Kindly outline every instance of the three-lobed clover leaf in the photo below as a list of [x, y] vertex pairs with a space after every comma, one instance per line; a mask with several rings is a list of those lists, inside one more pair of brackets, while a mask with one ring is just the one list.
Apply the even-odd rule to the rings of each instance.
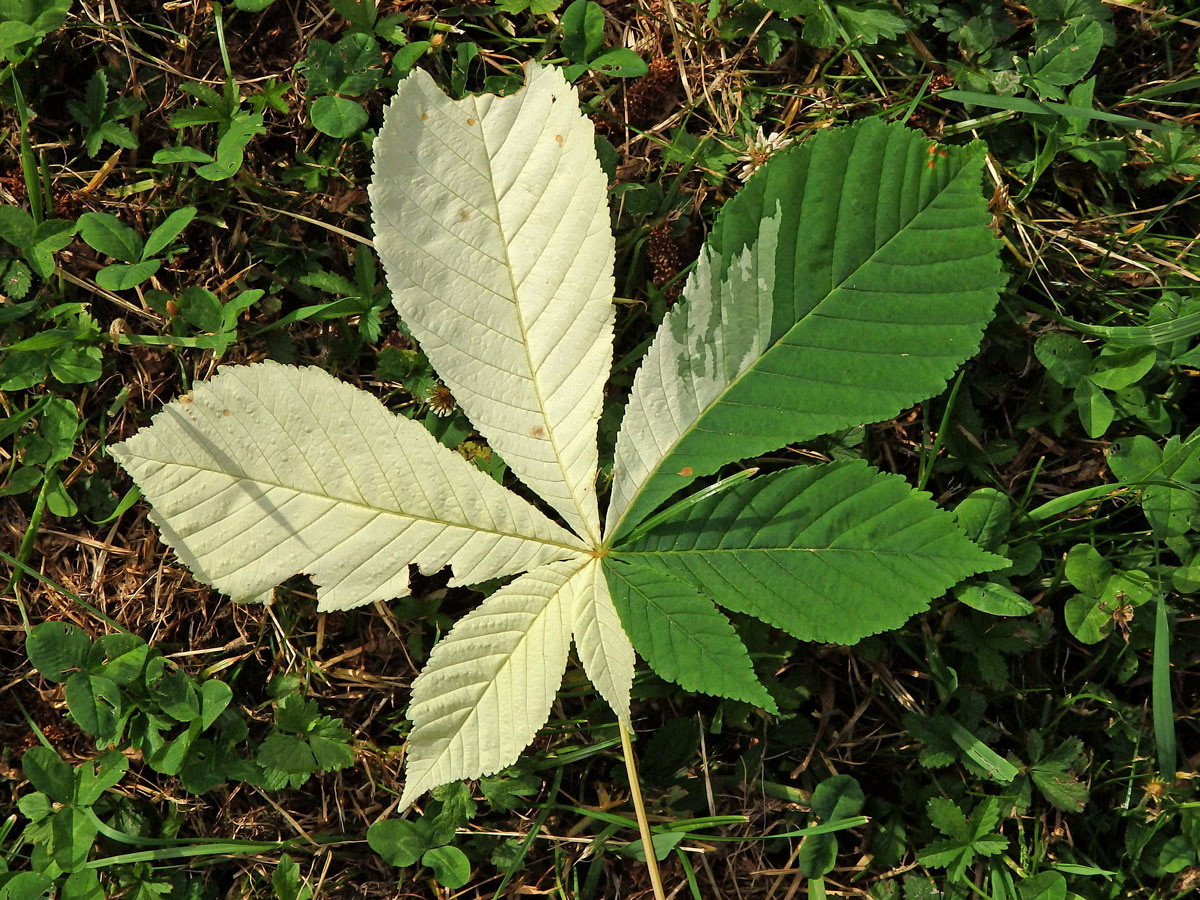
[[164, 539], [199, 578], [238, 599], [266, 599], [276, 584], [297, 573], [311, 576], [323, 611], [407, 595], [409, 564], [426, 573], [450, 566], [452, 586], [518, 576], [490, 595], [439, 642], [412, 688], [404, 806], [442, 782], [491, 774], [511, 764], [545, 722], [573, 644], [590, 680], [627, 728], [636, 649], [658, 673], [684, 686], [775, 708], [723, 609], [754, 615], [802, 639], [848, 643], [899, 624], [959, 580], [1006, 563], [974, 545], [927, 495], [858, 461], [799, 467], [706, 488], [656, 514], [678, 492], [730, 464], [840, 428], [886, 418], [942, 389], [956, 367], [974, 353], [1003, 280], [980, 184], [982, 149], [941, 147], [914, 131], [872, 120], [822, 134], [771, 159], [723, 209], [680, 301], [662, 322], [635, 381], [616, 447], [611, 496], [602, 521], [597, 494], [597, 425], [613, 349], [613, 235], [592, 126], [560, 71], [530, 65], [522, 91], [452, 101], [420, 70], [402, 80], [374, 146], [373, 225], [394, 306], [465, 413], [513, 472], [545, 505], [540, 508], [496, 483], [412, 422], [320, 370], [267, 363], [227, 368], [157, 414], [152, 425], [111, 450], [142, 488]]

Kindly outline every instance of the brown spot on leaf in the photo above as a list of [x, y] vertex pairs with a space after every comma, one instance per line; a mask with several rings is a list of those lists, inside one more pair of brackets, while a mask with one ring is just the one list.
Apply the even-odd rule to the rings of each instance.
[[465, 222], [469, 220], [470, 216], [469, 211], [465, 208], [461, 208], [457, 214], [459, 221]]
[[221, 414], [223, 415], [221, 416], [227, 417], [231, 415], [231, 411], [228, 409], [223, 409]]
[[540, 425], [535, 425], [532, 429], [531, 427], [529, 434], [535, 438], [544, 438], [546, 435], [546, 431], [544, 427]]
[[685, 467], [680, 470], [679, 474], [686, 477], [694, 474], [694, 471], [692, 467]]
[[476, 122], [475, 118], [469, 117], [466, 120], [466, 124], [469, 126], [473, 126]]
[[422, 113], [420, 116], [421, 120], [426, 120], [430, 117], [428, 113]]
[[555, 142], [561, 146], [563, 143], [563, 136], [560, 134], [556, 134], [554, 138]]

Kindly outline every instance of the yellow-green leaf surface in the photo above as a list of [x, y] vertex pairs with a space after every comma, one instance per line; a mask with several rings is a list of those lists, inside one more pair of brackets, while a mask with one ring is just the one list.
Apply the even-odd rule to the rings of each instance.
[[269, 362], [228, 368], [157, 413], [151, 426], [109, 450], [140, 486], [164, 539], [198, 578], [239, 600], [264, 599], [275, 585], [294, 574], [309, 574], [317, 585], [320, 610], [343, 609], [408, 594], [408, 564], [430, 573], [451, 565], [454, 584], [469, 584], [518, 573], [550, 561], [579, 556], [583, 546], [578, 539], [436, 441], [422, 425], [393, 414], [372, 396], [313, 367], [298, 368]]
[[434, 648], [423, 671], [414, 682], [408, 715], [413, 724], [406, 759], [407, 778], [400, 806], [404, 808], [425, 791], [447, 782], [490, 774], [513, 764], [547, 719], [564, 671], [578, 602], [591, 596], [598, 579], [598, 560], [554, 562], [522, 576], [484, 600], [481, 606], [460, 620]]
[[882, 420], [941, 390], [958, 365], [974, 353], [1004, 281], [981, 185], [982, 146], [942, 147], [914, 130], [872, 119], [823, 133], [772, 158], [722, 210], [682, 299], [663, 321], [636, 377], [616, 448], [612, 497], [605, 534], [618, 540], [679, 489], [726, 464], [853, 425]]
[[626, 726], [630, 727], [630, 695], [636, 663], [634, 648], [622, 624], [609, 591], [609, 585], [599, 565], [593, 565], [581, 573], [573, 625], [573, 634], [577, 654], [591, 683]]
[[452, 101], [419, 69], [402, 81], [374, 145], [375, 159], [370, 194], [376, 246], [386, 271], [395, 306], [462, 408], [516, 475], [552, 506], [578, 534], [596, 545], [601, 534], [596, 496], [597, 424], [612, 352], [614, 242], [610, 225], [605, 178], [594, 151], [594, 128], [579, 110], [577, 95], [558, 69], [528, 65], [526, 87], [503, 99], [488, 94]]

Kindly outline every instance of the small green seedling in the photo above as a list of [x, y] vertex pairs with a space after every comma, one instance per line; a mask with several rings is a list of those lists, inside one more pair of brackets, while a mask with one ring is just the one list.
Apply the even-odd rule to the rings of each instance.
[[164, 539], [200, 579], [240, 600], [269, 600], [277, 583], [300, 572], [312, 576], [323, 611], [407, 596], [410, 564], [428, 573], [450, 566], [452, 587], [511, 578], [440, 640], [413, 686], [402, 807], [440, 784], [495, 772], [513, 763], [547, 718], [574, 642], [586, 672], [628, 736], [636, 649], [660, 675], [682, 686], [777, 709], [728, 618], [717, 607], [757, 617], [801, 639], [846, 643], [901, 624], [962, 578], [1007, 564], [974, 544], [926, 494], [855, 459], [714, 480], [727, 467], [786, 445], [889, 416], [936, 392], [975, 350], [1004, 280], [981, 189], [983, 147], [942, 147], [915, 131], [873, 119], [825, 133], [773, 156], [724, 207], [680, 300], [662, 322], [635, 379], [617, 442], [606, 521], [600, 517], [596, 434], [613, 349], [613, 240], [604, 174], [596, 156], [593, 128], [560, 71], [529, 65], [525, 89], [506, 97], [447, 98], [421, 70], [403, 80], [376, 141], [372, 200], [375, 238], [395, 307], [461, 408], [542, 508], [504, 488], [411, 421], [319, 369], [265, 363], [227, 368], [156, 415], [153, 425], [110, 450], [147, 496]]
[[1035, 345], [1035, 354], [1053, 381], [1062, 387], [1073, 391], [1072, 402], [1080, 421], [1089, 437], [1098, 438], [1104, 435], [1116, 417], [1121, 401], [1120, 392], [1133, 386], [1151, 371], [1155, 364], [1157, 353], [1154, 347], [1106, 347], [1095, 357], [1091, 349], [1076, 337], [1059, 333], [1048, 333], [1039, 338]]
[[[65, 384], [79, 384], [94, 381], [102, 375], [101, 334], [99, 326], [83, 302], [65, 303], [46, 306], [35, 299], [0, 307], [0, 329], [15, 339], [5, 349], [4, 357], [0, 362], [0, 391], [23, 390], [46, 381], [47, 375]], [[21, 330], [32, 333], [22, 339]]]
[[202, 345], [213, 350], [215, 358], [219, 359], [228, 347], [238, 339], [238, 318], [266, 294], [263, 289], [249, 289], [240, 291], [224, 302], [208, 289], [194, 285], [186, 288], [175, 298], [164, 290], [152, 289], [144, 291], [147, 304], [164, 316], [172, 319], [171, 330], [172, 334], [204, 333]]
[[773, 0], [769, 5], [786, 16], [803, 16], [802, 40], [816, 47], [829, 48], [840, 45], [857, 48], [896, 38], [904, 34], [912, 25], [890, 4], [876, 0], [864, 2], [832, 2], [828, 0]]
[[963, 880], [968, 867], [979, 857], [990, 857], [1002, 852], [1008, 847], [1009, 840], [994, 830], [1000, 822], [1000, 801], [994, 797], [987, 797], [979, 801], [969, 817], [953, 800], [935, 796], [929, 800], [927, 806], [930, 821], [946, 839], [928, 845], [918, 853], [917, 861], [924, 866], [947, 869], [947, 879], [952, 882]]
[[316, 310], [305, 308], [303, 317], [310, 321], [326, 321], [344, 318], [357, 318], [357, 329], [363, 340], [372, 343], [377, 342], [381, 334], [381, 312], [391, 306], [390, 294], [377, 276], [375, 260], [368, 247], [359, 246], [354, 252], [352, 262], [355, 278], [353, 282], [343, 276], [327, 270], [319, 270], [302, 276], [299, 280], [301, 284], [338, 297], [336, 301], [323, 304]]
[[[1025, 542], [1015, 551], [1005, 541], [1012, 522], [1011, 502], [1007, 496], [993, 488], [983, 488], [975, 491], [961, 501], [954, 512], [958, 524], [975, 543], [984, 549], [1012, 559], [1014, 564], [1007, 570], [1014, 574], [1026, 574], [1034, 568], [1041, 555], [1039, 547], [1031, 542]], [[978, 610], [994, 615], [1021, 616], [1033, 612], [1032, 604], [1016, 592], [1004, 576], [997, 573], [986, 579], [973, 579], [955, 586], [953, 593], [959, 601]]]
[[354, 755], [349, 732], [338, 719], [320, 715], [316, 702], [292, 693], [281, 697], [275, 712], [275, 729], [258, 748], [255, 761], [265, 771], [264, 784], [268, 789], [298, 788], [304, 785], [312, 775], [319, 771], [335, 771], [354, 764]]
[[39, 2], [7, 2], [0, 6], [0, 59], [9, 61], [10, 65], [5, 67], [0, 75], [0, 83], [4, 82], [18, 64], [29, 58], [45, 36], [56, 30], [65, 22], [71, 6], [71, 0], [39, 0]]
[[335, 771], [354, 763], [349, 731], [336, 719], [321, 715], [316, 703], [297, 694], [298, 682], [290, 679], [271, 687], [276, 699], [273, 727], [247, 760], [238, 751], [249, 735], [246, 723], [231, 707], [232, 689], [218, 678], [199, 681], [167, 662], [160, 650], [149, 646], [137, 636], [125, 633], [106, 634], [94, 641], [81, 629], [71, 623], [43, 622], [31, 629], [25, 648], [31, 663], [46, 680], [63, 683], [67, 707], [76, 724], [95, 739], [99, 749], [132, 747], [155, 772], [179, 776], [185, 791], [202, 794], [229, 780], [245, 781], [270, 790], [301, 787], [318, 771]]
[[404, 868], [419, 864], [432, 870], [437, 881], [445, 887], [454, 890], [466, 884], [470, 876], [470, 861], [462, 851], [450, 845], [456, 836], [457, 829], [465, 825], [474, 814], [476, 806], [464, 784], [460, 782], [445, 785], [433, 791], [433, 802], [427, 804], [421, 816], [414, 819], [388, 819], [377, 822], [368, 829], [367, 838], [369, 844], [389, 865]]
[[44, 492], [48, 509], [55, 515], [68, 518], [77, 512], [77, 508], [63, 486], [58, 474], [59, 466], [69, 458], [80, 428], [78, 413], [73, 403], [63, 398], [51, 396], [44, 396], [19, 415], [14, 416], [0, 424], [0, 440], [17, 430], [28, 421], [36, 421], [37, 427], [20, 435], [14, 445], [21, 463], [10, 472], [6, 485], [0, 489], [0, 496], [17, 495], [41, 488]]
[[[836, 775], [824, 780], [813, 790], [809, 804], [815, 824], [826, 823], [850, 818], [860, 813], [865, 803], [865, 796], [856, 779], [848, 775]], [[838, 850], [838, 839], [836, 833], [821, 833], [807, 836], [803, 839], [797, 857], [797, 864], [803, 875], [810, 880], [810, 894], [819, 895], [823, 890], [823, 886], [812, 885], [812, 881], [820, 882], [835, 867]]]
[[90, 157], [97, 157], [104, 142], [120, 148], [132, 149], [138, 146], [137, 138], [122, 121], [142, 112], [146, 107], [145, 101], [134, 97], [119, 97], [110, 103], [107, 98], [109, 90], [107, 76], [102, 68], [94, 73], [87, 86], [84, 102], [68, 101], [68, 109], [73, 119], [84, 128], [84, 149]]
[[[380, 16], [377, 3], [373, 0], [331, 0], [331, 5], [336, 12], [346, 20], [350, 30], [377, 37], [401, 47], [407, 44], [407, 38], [402, 25], [412, 17], [402, 13], [391, 13]], [[394, 62], [392, 71], [407, 71], [407, 67], [397, 70]]]
[[276, 92], [266, 89], [256, 97], [263, 100], [249, 109], [243, 108], [243, 101], [234, 78], [227, 78], [221, 94], [200, 83], [182, 83], [179, 89], [200, 101], [196, 106], [174, 113], [169, 123], [172, 128], [179, 129], [213, 124], [217, 126], [218, 141], [214, 153], [210, 154], [195, 147], [183, 144], [160, 149], [152, 156], [155, 164], [197, 163], [195, 173], [206, 180], [217, 181], [231, 178], [241, 169], [246, 148], [253, 137], [265, 133], [263, 107], [268, 104], [277, 107], [281, 101]]
[[[102, 896], [96, 870], [87, 866], [88, 858], [101, 826], [91, 808], [107, 790], [117, 784], [128, 770], [128, 761], [122, 753], [113, 750], [73, 768], [48, 747], [36, 746], [25, 752], [21, 760], [22, 770], [36, 791], [23, 795], [18, 802], [19, 811], [30, 820], [22, 837], [35, 848], [33, 861], [36, 874], [45, 880], [47, 889], [52, 879], [64, 873], [69, 876], [61, 887], [63, 897]], [[88, 887], [96, 893], [80, 892], [82, 887]]]
[[310, 99], [309, 113], [314, 126], [319, 131], [334, 138], [345, 139], [357, 134], [368, 124], [368, 114], [361, 104], [352, 99], [373, 90], [383, 78], [382, 53], [373, 34], [356, 31], [345, 35], [334, 46], [319, 38], [310, 42], [308, 56], [296, 65], [296, 69], [307, 81], [306, 94]]
[[27, 270], [17, 258], [0, 259], [6, 281], [0, 291], [16, 300], [24, 297], [31, 286], [30, 271], [45, 280], [52, 275], [55, 267], [54, 254], [70, 244], [76, 231], [76, 223], [65, 219], [50, 219], [37, 223], [26, 210], [13, 206], [0, 206], [0, 239], [12, 246], [28, 266]]
[[646, 62], [631, 49], [621, 47], [603, 51], [604, 37], [605, 12], [601, 5], [591, 0], [574, 0], [563, 13], [560, 22], [563, 34], [560, 48], [571, 64], [564, 68], [564, 76], [572, 82], [585, 72], [591, 70], [608, 76], [632, 78], [644, 75], [649, 71]]
[[313, 894], [309, 882], [301, 875], [299, 866], [289, 854], [283, 853], [280, 858], [272, 875], [271, 881], [272, 891], [277, 900], [310, 900]]
[[84, 213], [79, 220], [79, 232], [84, 241], [96, 251], [119, 261], [108, 265], [97, 272], [96, 281], [100, 287], [114, 291], [130, 289], [147, 281], [173, 253], [171, 246], [196, 215], [196, 208], [188, 206], [172, 212], [155, 228], [144, 241], [138, 233], [111, 214], [95, 212]]
[[1077, 639], [1088, 644], [1098, 643], [1115, 630], [1127, 636], [1135, 609], [1150, 600], [1153, 595], [1153, 582], [1148, 574], [1139, 570], [1118, 570], [1091, 545], [1079, 544], [1071, 548], [1066, 557], [1065, 574], [1067, 579], [1079, 592], [1066, 601], [1064, 616], [1068, 628]]
[[1183, 558], [1191, 558], [1191, 546], [1184, 536], [1200, 528], [1200, 503], [1196, 486], [1200, 479], [1200, 428], [1185, 439], [1172, 435], [1161, 448], [1149, 437], [1142, 435], [1120, 438], [1109, 445], [1108, 464], [1120, 484], [1140, 490], [1142, 509], [1155, 536], [1163, 540]]

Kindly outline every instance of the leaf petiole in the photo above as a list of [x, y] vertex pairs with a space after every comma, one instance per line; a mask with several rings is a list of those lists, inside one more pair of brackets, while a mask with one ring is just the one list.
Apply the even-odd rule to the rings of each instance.
[[660, 874], [649, 824], [640, 787], [632, 745], [629, 734], [623, 723], [619, 721], [618, 725], [622, 746], [622, 754], [628, 774], [629, 782], [643, 848], [646, 848], [645, 858], [651, 883], [656, 900], [665, 900], [665, 893]]

